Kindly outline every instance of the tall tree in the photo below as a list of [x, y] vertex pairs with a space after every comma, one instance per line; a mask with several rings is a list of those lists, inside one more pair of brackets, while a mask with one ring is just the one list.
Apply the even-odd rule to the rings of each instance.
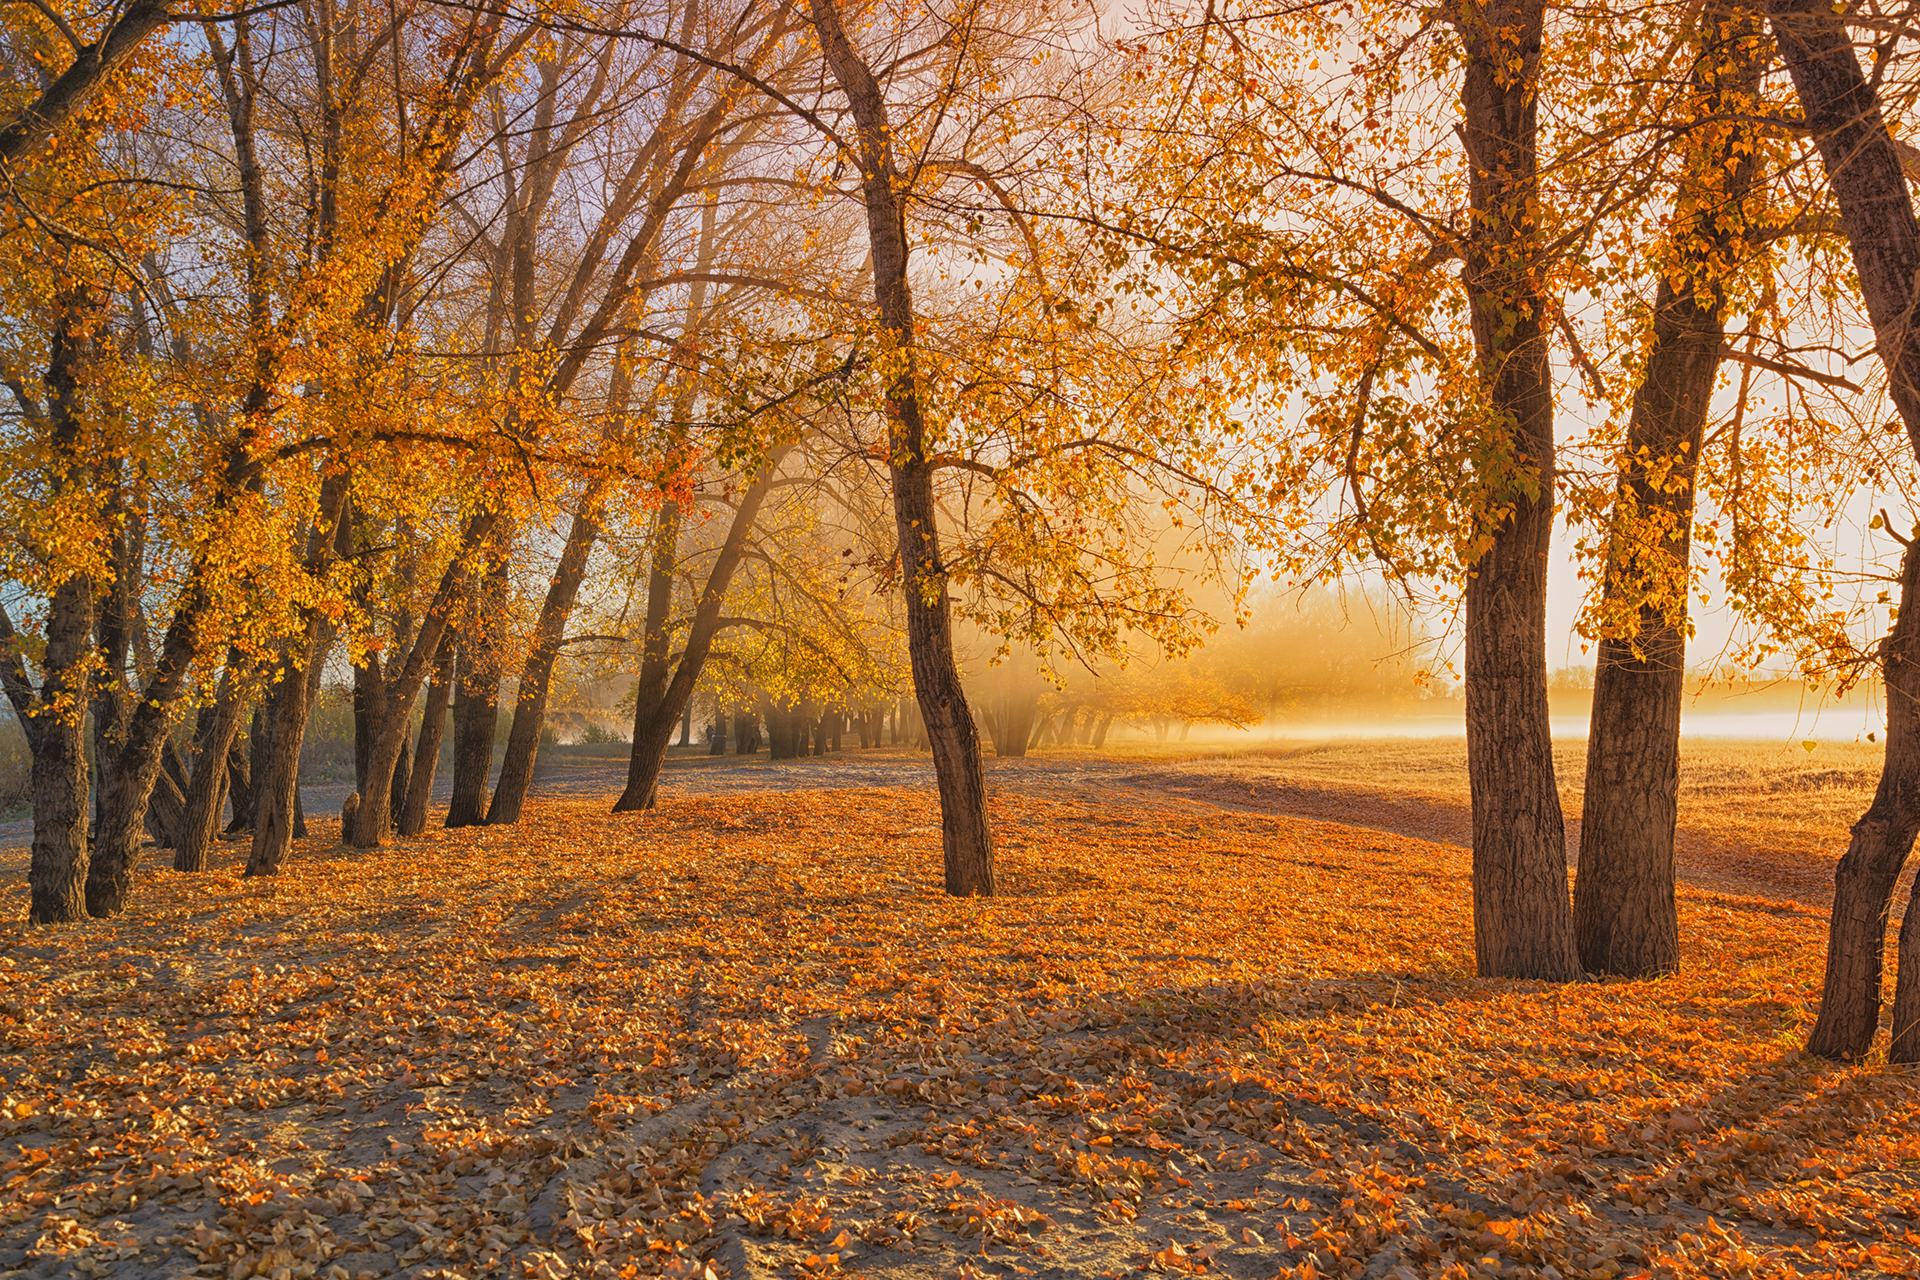
[[1546, 577], [1553, 518], [1556, 466], [1548, 323], [1553, 307], [1540, 271], [1539, 91], [1545, 5], [1541, 0], [1468, 1], [1455, 10], [1454, 27], [1465, 51], [1460, 131], [1468, 165], [1469, 215], [1462, 271], [1484, 404], [1487, 459], [1480, 471], [1493, 499], [1481, 553], [1467, 568], [1464, 641], [1468, 767], [1472, 806], [1475, 945], [1481, 975], [1568, 981], [1581, 977], [1568, 892], [1564, 827], [1554, 774], [1546, 680]]
[[946, 892], [956, 896], [990, 896], [995, 892], [994, 847], [988, 812], [980, 735], [965, 695], [954, 650], [947, 570], [942, 558], [932, 456], [916, 350], [917, 340], [905, 206], [906, 177], [897, 165], [887, 101], [873, 70], [849, 39], [834, 0], [811, 0], [811, 11], [827, 68], [845, 95], [857, 135], [856, 152], [867, 219], [874, 292], [889, 369], [885, 399], [889, 434], [888, 449], [904, 591], [907, 635], [916, 696], [932, 750], [941, 801]]
[[1651, 343], [1632, 408], [1608, 541], [1603, 581], [1605, 622], [1597, 657], [1573, 912], [1581, 961], [1589, 972], [1644, 976], [1677, 971], [1680, 963], [1674, 851], [1678, 788], [1678, 744], [1684, 688], [1691, 540], [1697, 470], [1726, 337], [1730, 277], [1754, 252], [1749, 204], [1758, 195], [1760, 156], [1755, 123], [1760, 81], [1772, 51], [1761, 14], [1717, 3], [1701, 12], [1689, 94], [1674, 122], [1691, 131], [1665, 255], [1655, 259], [1660, 275], [1652, 310]]
[[[1911, 321], [1914, 284], [1920, 277], [1920, 222], [1873, 83], [1861, 70], [1844, 14], [1812, 0], [1777, 0], [1768, 8], [1771, 26], [1834, 195], [1894, 405], [1916, 457], [1920, 459], [1920, 338]], [[1883, 955], [1892, 894], [1920, 826], [1920, 538], [1906, 544], [1899, 575], [1898, 615], [1879, 647], [1888, 722], [1883, 770], [1872, 804], [1854, 825], [1847, 850], [1836, 869], [1820, 1012], [1807, 1048], [1826, 1058], [1858, 1058], [1867, 1052], [1879, 1024]], [[1920, 911], [1910, 904], [1901, 929], [1891, 1061], [1920, 1061]]]

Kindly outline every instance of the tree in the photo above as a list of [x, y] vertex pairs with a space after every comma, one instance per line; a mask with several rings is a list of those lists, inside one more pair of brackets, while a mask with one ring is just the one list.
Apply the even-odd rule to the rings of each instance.
[[857, 133], [857, 155], [871, 248], [874, 291], [889, 372], [885, 400], [895, 513], [899, 536], [908, 644], [917, 700], [933, 753], [942, 806], [946, 890], [954, 896], [991, 896], [994, 891], [994, 847], [986, 809], [985, 777], [978, 732], [966, 699], [954, 651], [946, 567], [942, 561], [931, 452], [918, 364], [904, 201], [905, 177], [898, 168], [887, 102], [873, 70], [851, 44], [834, 0], [812, 0], [812, 16], [827, 67], [845, 95]]
[[[1920, 278], [1920, 229], [1897, 150], [1886, 126], [1874, 86], [1861, 70], [1849, 36], [1846, 16], [1803, 0], [1781, 0], [1767, 10], [1772, 28], [1833, 192], [1894, 404], [1916, 457], [1920, 457], [1920, 339], [1910, 323], [1912, 282]], [[1836, 874], [1820, 1013], [1808, 1045], [1810, 1053], [1856, 1059], [1867, 1051], [1879, 1022], [1884, 940], [1893, 889], [1920, 827], [1920, 619], [1920, 540], [1907, 543], [1899, 572], [1899, 615], [1879, 647], [1888, 718], [1886, 754], [1874, 802], [1856, 823]], [[1891, 1061], [1920, 1061], [1920, 912], [1910, 905], [1901, 929]]]
[[1772, 53], [1758, 14], [1716, 5], [1700, 16], [1691, 76], [1693, 99], [1669, 117], [1676, 126], [1693, 126], [1665, 255], [1654, 260], [1659, 277], [1647, 357], [1635, 396], [1607, 540], [1602, 627], [1595, 677], [1574, 910], [1580, 958], [1589, 972], [1644, 976], [1677, 971], [1680, 963], [1674, 863], [1680, 711], [1683, 703], [1691, 541], [1697, 470], [1726, 338], [1730, 275], [1747, 268], [1753, 247], [1762, 158], [1755, 124], [1761, 76]]

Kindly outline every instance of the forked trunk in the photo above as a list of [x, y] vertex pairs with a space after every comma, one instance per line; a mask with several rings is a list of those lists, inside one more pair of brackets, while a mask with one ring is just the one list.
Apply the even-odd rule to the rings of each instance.
[[403, 659], [396, 653], [397, 670], [390, 664], [386, 688], [386, 713], [368, 760], [366, 785], [350, 832], [343, 837], [357, 848], [371, 848], [382, 842], [392, 828], [393, 808], [391, 797], [396, 765], [408, 742], [412, 707], [434, 663], [450, 619], [467, 587], [466, 557], [489, 541], [501, 522], [497, 513], [483, 513], [470, 518], [454, 557], [441, 578], [429, 609]]
[[[614, 807], [615, 812], [639, 811], [655, 805], [659, 778], [673, 732], [690, 700], [721, 624], [724, 601], [733, 576], [743, 558], [758, 513], [772, 487], [774, 475], [789, 446], [776, 448], [759, 475], [741, 496], [730, 523], [727, 536], [715, 558], [689, 628], [683, 652], [664, 691], [650, 702], [643, 689], [636, 698], [636, 717], [626, 788]], [[653, 614], [654, 593], [650, 590], [649, 617]], [[743, 732], [741, 751], [746, 751]]]
[[413, 765], [400, 816], [396, 823], [397, 833], [403, 836], [417, 836], [425, 829], [441, 746], [443, 740], [453, 678], [454, 655], [457, 647], [450, 636], [442, 640], [432, 680], [427, 691], [422, 722], [413, 758]]
[[[1920, 339], [1912, 328], [1912, 290], [1920, 275], [1920, 230], [1895, 148], [1872, 86], [1860, 68], [1844, 15], [1815, 0], [1786, 0], [1771, 7], [1772, 26], [1835, 197], [1893, 401], [1917, 458], [1920, 454]], [[1882, 955], [1891, 896], [1920, 824], [1920, 633], [1920, 558], [1911, 542], [1903, 559], [1897, 619], [1881, 647], [1888, 725], [1883, 771], [1873, 802], [1856, 825], [1836, 872], [1822, 1003], [1807, 1049], [1818, 1056], [1856, 1060], [1869, 1049], [1877, 1028], [1882, 991]], [[1920, 1007], [1920, 936], [1903, 926], [1896, 1011]], [[1920, 1061], [1920, 1039], [1906, 1023], [1896, 1027], [1893, 1061]]]
[[[319, 692], [319, 677], [336, 631], [324, 613], [311, 608], [306, 611], [304, 630], [286, 647], [280, 679], [262, 697], [253, 769], [253, 836], [245, 874], [249, 876], [275, 875], [283, 867], [294, 838], [305, 834], [298, 793], [300, 753], [309, 716]], [[309, 531], [305, 571], [316, 579], [326, 572], [336, 550], [347, 548], [350, 529], [343, 518], [349, 490], [348, 473], [339, 470], [323, 479], [315, 522]]]
[[497, 699], [500, 680], [499, 659], [499, 630], [504, 620], [504, 557], [497, 554], [487, 575], [477, 586], [459, 634], [460, 643], [453, 717], [452, 786], [445, 826], [451, 828], [484, 824], [497, 726]]
[[663, 502], [655, 527], [650, 559], [648, 592], [641, 649], [642, 663], [635, 687], [635, 714], [628, 784], [614, 811], [628, 811], [653, 808], [657, 802], [658, 776], [662, 764], [649, 764], [650, 740], [647, 735], [658, 716], [669, 686], [672, 669], [669, 652], [671, 637], [669, 624], [680, 528], [679, 503], [670, 499]]
[[276, 875], [283, 866], [296, 833], [295, 828], [299, 759], [308, 717], [308, 658], [318, 646], [321, 621], [316, 613], [296, 652], [292, 646], [279, 681], [269, 688], [263, 700], [261, 739], [254, 769], [255, 796], [253, 837], [245, 874], [249, 876]]
[[[1658, 287], [1653, 318], [1653, 344], [1634, 400], [1609, 543], [1603, 591], [1634, 611], [1635, 630], [1600, 639], [1592, 708], [1573, 916], [1581, 961], [1588, 971], [1637, 977], [1676, 972], [1680, 966], [1674, 843], [1677, 812], [1679, 722], [1684, 693], [1685, 637], [1695, 473], [1724, 344], [1726, 295], [1723, 279], [1749, 253], [1742, 215], [1758, 171], [1755, 126], [1728, 124], [1707, 132], [1676, 197], [1685, 215], [1676, 219], [1673, 235], [1674, 266]], [[1715, 5], [1704, 13], [1692, 84], [1703, 117], [1735, 120], [1752, 113], [1770, 49], [1760, 15]]]

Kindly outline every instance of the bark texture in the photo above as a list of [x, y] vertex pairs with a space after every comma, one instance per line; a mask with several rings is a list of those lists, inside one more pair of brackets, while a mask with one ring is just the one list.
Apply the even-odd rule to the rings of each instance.
[[501, 623], [507, 579], [505, 554], [498, 551], [486, 576], [477, 585], [461, 633], [453, 719], [452, 786], [445, 826], [452, 828], [485, 824], [492, 762], [498, 723], [497, 702], [500, 679], [498, 629]]
[[[276, 875], [284, 864], [295, 835], [303, 833], [298, 794], [299, 757], [310, 710], [319, 691], [317, 674], [335, 633], [326, 616], [317, 609], [307, 609], [304, 630], [287, 645], [277, 682], [263, 695], [253, 777], [253, 836], [245, 875]], [[336, 551], [347, 547], [348, 527], [344, 517], [349, 487], [346, 472], [337, 472], [323, 480], [318, 515], [308, 534], [305, 571], [316, 578], [326, 573]]]
[[916, 695], [932, 752], [941, 801], [946, 891], [953, 896], [991, 896], [995, 891], [993, 838], [988, 818], [981, 742], [961, 681], [954, 651], [947, 577], [941, 554], [930, 456], [914, 352], [915, 318], [910, 287], [910, 247], [905, 225], [904, 181], [896, 166], [886, 100], [876, 77], [850, 42], [833, 0], [810, 0], [813, 19], [828, 70], [845, 95], [856, 130], [876, 301], [882, 327], [894, 348], [894, 372], [886, 396], [894, 505], [904, 586], [907, 639]]
[[[1730, 123], [1706, 134], [1676, 201], [1686, 213], [1674, 226], [1671, 271], [1658, 285], [1653, 317], [1653, 342], [1631, 412], [1603, 586], [1606, 597], [1636, 611], [1634, 631], [1605, 636], [1598, 646], [1573, 915], [1580, 958], [1589, 972], [1639, 977], [1679, 971], [1680, 962], [1675, 875], [1679, 723], [1684, 694], [1687, 605], [1696, 469], [1727, 330], [1725, 272], [1749, 255], [1745, 201], [1753, 193], [1758, 167], [1753, 125]], [[1692, 83], [1703, 115], [1728, 119], [1752, 114], [1771, 46], [1760, 15], [1715, 4], [1704, 12]]]
[[[663, 501], [654, 532], [649, 568], [648, 591], [643, 627], [641, 669], [635, 685], [635, 715], [628, 785], [616, 806], [616, 811], [654, 808], [657, 800], [659, 766], [648, 763], [651, 750], [647, 736], [665, 698], [672, 677], [670, 619], [680, 528], [679, 503], [670, 499]], [[644, 796], [637, 791], [642, 784], [648, 788]]]
[[[24, 724], [31, 722], [34, 830], [29, 865], [29, 920], [36, 925], [84, 920], [86, 913], [85, 883], [89, 873], [89, 770], [86, 747], [86, 716], [90, 694], [88, 666], [96, 620], [96, 584], [84, 574], [71, 574], [56, 586], [49, 601], [39, 687]], [[37, 427], [46, 433], [53, 461], [48, 486], [56, 495], [85, 485], [92, 468], [85, 455], [81, 401], [83, 376], [92, 341], [90, 331], [97, 310], [95, 300], [81, 289], [63, 298], [51, 337], [45, 382], [49, 398]], [[37, 407], [22, 403], [29, 414]]]
[[443, 573], [425, 617], [398, 667], [390, 667], [385, 685], [386, 714], [370, 753], [360, 806], [346, 840], [357, 848], [377, 846], [391, 830], [393, 811], [391, 795], [397, 764], [409, 738], [412, 706], [436, 659], [451, 618], [468, 587], [467, 556], [490, 541], [502, 521], [498, 513], [486, 512], [470, 517], [455, 556]]
[[246, 706], [241, 682], [236, 679], [231, 666], [222, 680], [210, 718], [196, 736], [193, 768], [186, 794], [181, 824], [174, 847], [173, 869], [185, 872], [204, 871], [207, 851], [218, 823], [229, 771], [229, 753]]
[[68, 923], [86, 918], [84, 887], [88, 870], [89, 782], [84, 715], [85, 661], [93, 627], [92, 580], [75, 574], [56, 588], [49, 605], [41, 682], [35, 704], [31, 778], [34, 825], [29, 868], [29, 921], [35, 924]]
[[1555, 784], [1546, 682], [1546, 575], [1555, 483], [1554, 410], [1545, 319], [1552, 305], [1537, 283], [1539, 181], [1537, 99], [1545, 4], [1542, 0], [1466, 4], [1455, 22], [1466, 53], [1462, 103], [1471, 211], [1464, 276], [1481, 379], [1501, 445], [1481, 476], [1491, 506], [1512, 508], [1491, 530], [1491, 544], [1471, 566], [1466, 591], [1465, 681], [1469, 776], [1472, 806], [1474, 910], [1478, 972], [1483, 976], [1569, 981], [1583, 976], [1573, 937], [1562, 814]]

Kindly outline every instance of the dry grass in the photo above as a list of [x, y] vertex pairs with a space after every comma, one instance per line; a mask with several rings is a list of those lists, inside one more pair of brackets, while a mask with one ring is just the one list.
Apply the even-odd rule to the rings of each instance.
[[[1822, 904], [1830, 893], [1833, 865], [1845, 849], [1850, 827], [1872, 800], [1883, 749], [1866, 743], [1817, 743], [1812, 751], [1775, 740], [1682, 739], [1678, 836], [1682, 865], [1724, 889]], [[1468, 784], [1464, 741], [1456, 738], [1380, 738], [1280, 744], [1250, 749], [1161, 750], [1142, 760], [1180, 761], [1187, 773], [1219, 780], [1206, 797], [1227, 801], [1236, 787], [1241, 802], [1462, 843], [1467, 837]], [[1556, 742], [1556, 773], [1565, 813], [1571, 825], [1580, 818], [1585, 771], [1585, 740]]]

